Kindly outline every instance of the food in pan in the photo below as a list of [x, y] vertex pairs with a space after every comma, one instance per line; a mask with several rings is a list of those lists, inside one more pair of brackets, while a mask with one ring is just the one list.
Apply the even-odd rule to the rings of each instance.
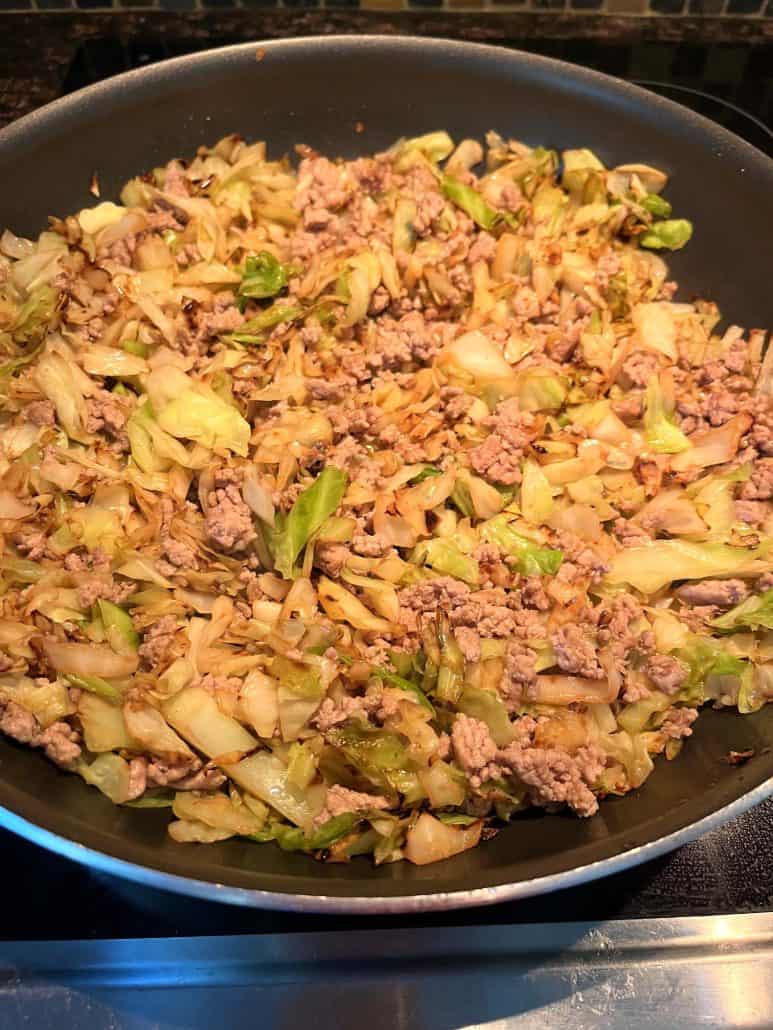
[[297, 168], [234, 136], [128, 183], [119, 197], [57, 220], [34, 242], [5, 233], [0, 241], [0, 342], [2, 346], [0, 728], [123, 805], [173, 808], [169, 834], [179, 842], [216, 842], [236, 835], [341, 862], [361, 854], [425, 864], [471, 848], [530, 806], [593, 816], [601, 798], [639, 788], [659, 755], [674, 759], [704, 704], [754, 712], [773, 695], [773, 626], [771, 361], [760, 329], [720, 328], [720, 313], [711, 301], [678, 302], [661, 253], [686, 245], [693, 226], [670, 211], [664, 172], [638, 163], [607, 169], [589, 149], [557, 152], [488, 135], [485, 145], [435, 132], [353, 161], [336, 161], [299, 146]]

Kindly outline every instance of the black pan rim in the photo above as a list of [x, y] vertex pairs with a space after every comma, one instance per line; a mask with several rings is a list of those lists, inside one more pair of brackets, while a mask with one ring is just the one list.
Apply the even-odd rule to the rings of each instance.
[[177, 71], [226, 62], [261, 52], [261, 61], [269, 59], [272, 52], [313, 51], [324, 52], [338, 49], [392, 49], [406, 51], [431, 49], [439, 53], [475, 56], [490, 60], [530, 65], [547, 73], [563, 74], [572, 78], [576, 84], [602, 89], [607, 96], [616, 95], [621, 99], [634, 98], [656, 109], [676, 115], [728, 146], [769, 171], [773, 171], [773, 160], [754, 146], [718, 124], [676, 102], [622, 79], [570, 62], [517, 49], [450, 39], [409, 35], [365, 34], [360, 35], [331, 34], [323, 36], [299, 37], [232, 44], [167, 59], [121, 73], [82, 88], [46, 104], [0, 129], [0, 148], [59, 118], [74, 114], [81, 105], [95, 103], [130, 88], [135, 83], [149, 84], [171, 79]]
[[388, 896], [316, 894], [246, 888], [224, 883], [166, 872], [151, 866], [138, 864], [92, 848], [48, 830], [0, 806], [0, 827], [63, 857], [140, 885], [205, 900], [263, 909], [314, 914], [363, 915], [413, 914], [478, 907], [525, 899], [533, 896], [583, 885], [632, 868], [664, 855], [735, 819], [773, 795], [773, 776], [737, 799], [712, 813], [669, 834], [613, 856], [545, 876], [479, 888]]
[[[703, 814], [675, 829], [661, 826], [658, 837], [613, 854], [557, 872], [489, 886], [426, 892], [423, 885], [404, 884], [405, 893], [378, 892], [381, 885], [373, 881], [374, 894], [329, 893], [311, 894], [292, 887], [268, 890], [241, 886], [224, 875], [221, 880], [172, 872], [158, 864], [145, 864], [120, 856], [120, 843], [111, 848], [80, 843], [76, 836], [55, 831], [22, 815], [23, 805], [14, 804], [12, 785], [0, 783], [0, 799], [10, 807], [0, 808], [0, 825], [64, 856], [139, 883], [189, 895], [241, 905], [309, 912], [350, 913], [406, 913], [469, 907], [522, 898], [591, 881], [662, 855], [739, 815], [773, 793], [773, 776], [745, 790], [740, 783], [735, 797], [711, 811], [703, 805]], [[257, 49], [263, 51], [265, 60], [270, 61], [272, 53], [300, 55], [338, 55], [367, 49], [396, 52], [470, 59], [532, 70], [547, 82], [559, 75], [573, 90], [621, 103], [633, 100], [654, 112], [660, 111], [700, 134], [707, 144], [722, 149], [773, 180], [773, 161], [757, 149], [706, 118], [649, 91], [595, 71], [555, 59], [487, 45], [412, 36], [331, 36], [237, 44], [176, 58], [119, 75], [64, 97], [30, 114], [0, 132], [0, 151], [22, 148], [45, 136], [47, 130], [69, 125], [92, 106], [114, 103], [135, 87], [152, 88], [154, 82], [172, 93], [175, 76], [184, 71], [203, 71], [255, 59]], [[81, 839], [100, 837], [86, 827]], [[285, 880], [305, 879], [285, 874]], [[654, 822], [667, 821], [664, 815]]]

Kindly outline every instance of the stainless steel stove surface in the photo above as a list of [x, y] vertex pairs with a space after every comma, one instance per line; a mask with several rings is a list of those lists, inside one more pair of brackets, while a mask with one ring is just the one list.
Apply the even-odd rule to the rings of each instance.
[[[555, 894], [490, 908], [412, 916], [314, 916], [242, 909], [166, 894], [96, 873], [0, 831], [5, 889], [0, 927], [0, 1030], [22, 1027], [132, 1030], [237, 1026], [344, 1028], [435, 1030], [469, 1027], [579, 1030], [592, 1027], [773, 1027], [773, 862], [773, 799], [671, 855], [604, 880]], [[708, 116], [773, 156], [773, 92], [770, 49], [592, 41], [538, 43], [510, 40], [504, 42], [582, 63], [641, 83]], [[149, 37], [129, 43], [113, 38], [91, 40], [79, 49], [62, 86], [64, 93], [123, 70], [193, 49], [194, 43]], [[233, 41], [210, 38], [209, 46]]]

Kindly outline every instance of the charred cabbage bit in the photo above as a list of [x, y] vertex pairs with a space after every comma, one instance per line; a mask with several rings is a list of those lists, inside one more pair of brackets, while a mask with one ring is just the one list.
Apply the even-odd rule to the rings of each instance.
[[530, 806], [593, 816], [605, 795], [630, 793], [687, 742], [703, 704], [752, 715], [773, 698], [773, 354], [763, 330], [727, 326], [713, 302], [678, 300], [663, 255], [688, 243], [693, 230], [664, 197], [666, 173], [640, 162], [609, 167], [587, 147], [557, 152], [488, 133], [484, 144], [439, 130], [398, 141], [386, 151], [346, 162], [298, 146], [298, 168], [235, 135], [128, 182], [119, 196], [52, 222], [35, 240], [0, 234], [0, 593], [0, 728], [121, 806], [172, 809], [167, 833], [179, 845], [242, 839], [329, 861], [435, 863], [475, 847]]

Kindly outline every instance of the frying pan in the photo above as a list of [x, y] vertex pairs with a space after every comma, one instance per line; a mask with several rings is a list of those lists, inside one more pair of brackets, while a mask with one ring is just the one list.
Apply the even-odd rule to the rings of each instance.
[[[235, 46], [170, 61], [111, 79], [34, 112], [0, 134], [0, 224], [23, 234], [37, 234], [51, 213], [66, 214], [94, 202], [88, 190], [91, 173], [97, 170], [104, 199], [115, 195], [126, 178], [234, 132], [268, 141], [275, 156], [303, 141], [327, 153], [352, 156], [386, 146], [396, 138], [444, 127], [457, 139], [495, 129], [508, 136], [562, 148], [591, 147], [607, 165], [636, 160], [664, 169], [673, 177], [668, 194], [678, 215], [694, 220], [695, 240], [670, 262], [684, 299], [700, 294], [718, 301], [726, 319], [748, 327], [773, 325], [771, 246], [773, 161], [714, 124], [669, 101], [600, 74], [541, 57], [463, 43], [410, 38], [332, 37]], [[168, 811], [117, 808], [74, 776], [62, 774], [37, 753], [0, 739], [0, 824], [56, 852], [146, 884], [240, 904], [311, 911], [396, 912], [459, 907], [511, 899], [588, 881], [664, 853], [747, 809], [773, 792], [773, 706], [749, 717], [706, 711], [676, 761], [660, 761], [644, 786], [626, 798], [610, 798], [592, 820], [529, 812], [474, 851], [422, 869], [401, 863], [374, 868], [366, 858], [329, 866], [270, 846], [235, 840], [208, 846], [173, 844], [165, 834]], [[751, 750], [755, 756], [738, 768], [722, 762], [728, 750]]]

